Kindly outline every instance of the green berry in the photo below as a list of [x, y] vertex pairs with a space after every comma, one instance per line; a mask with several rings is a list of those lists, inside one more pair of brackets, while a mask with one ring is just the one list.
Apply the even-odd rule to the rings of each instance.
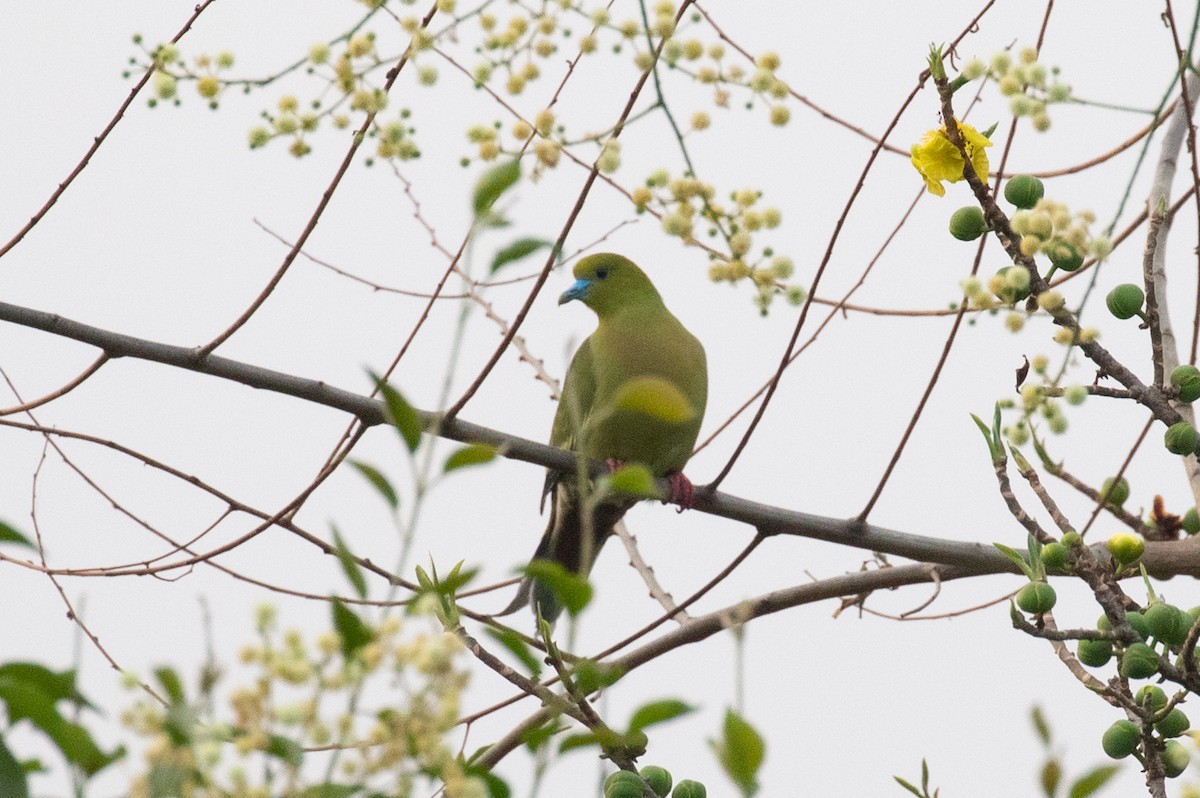
[[1137, 611], [1128, 611], [1126, 614], [1126, 620], [1130, 627], [1141, 636], [1143, 640], [1149, 636], [1148, 628], [1142, 613]]
[[1111, 660], [1113, 653], [1112, 643], [1107, 640], [1097, 640], [1085, 639], [1078, 642], [1078, 658], [1081, 663], [1089, 667], [1101, 667], [1105, 665]]
[[1107, 547], [1114, 560], [1122, 565], [1127, 565], [1137, 561], [1144, 554], [1145, 545], [1144, 540], [1138, 535], [1127, 532], [1119, 532], [1110, 537], [1107, 543]]
[[1196, 429], [1184, 421], [1169, 426], [1164, 435], [1164, 443], [1169, 452], [1179, 455], [1188, 455], [1194, 452], [1199, 441]]
[[1182, 611], [1171, 605], [1161, 602], [1157, 602], [1148, 607], [1144, 614], [1147, 628], [1151, 636], [1160, 641], [1175, 645], [1182, 643], [1186, 636], [1188, 629], [1186, 617]]
[[1075, 531], [1069, 531], [1063, 535], [1062, 540], [1063, 545], [1069, 547], [1073, 547], [1076, 543], [1081, 541], [1082, 539], [1081, 535]]
[[1048, 255], [1053, 266], [1064, 272], [1074, 272], [1082, 266], [1083, 257], [1073, 245], [1065, 241], [1057, 240], [1051, 242], [1048, 248]]
[[1113, 759], [1120, 759], [1128, 756], [1136, 750], [1140, 736], [1138, 727], [1130, 720], [1119, 720], [1112, 724], [1105, 732], [1102, 739], [1102, 745], [1106, 754]]
[[977, 206], [965, 206], [952, 213], [949, 224], [949, 229], [952, 236], [959, 240], [970, 241], [977, 239], [987, 232], [988, 226], [981, 209]]
[[1196, 508], [1192, 507], [1186, 511], [1182, 519], [1182, 528], [1188, 535], [1193, 535], [1200, 531], [1200, 514], [1198, 514]]
[[1154, 675], [1158, 671], [1159, 663], [1158, 657], [1154, 649], [1145, 643], [1135, 643], [1128, 646], [1122, 655], [1119, 670], [1120, 674], [1125, 677], [1134, 679], [1147, 678]]
[[1185, 733], [1190, 727], [1190, 722], [1186, 715], [1178, 708], [1173, 708], [1166, 716], [1154, 724], [1156, 731], [1165, 738], [1178, 737]]
[[1056, 595], [1053, 587], [1044, 582], [1031, 582], [1019, 590], [1016, 596], [1016, 604], [1024, 611], [1031, 614], [1040, 614], [1050, 611], [1056, 603]]
[[604, 784], [604, 798], [643, 798], [643, 781], [639, 774], [624, 770], [618, 770], [607, 777]]
[[1172, 371], [1170, 378], [1171, 383], [1180, 390], [1179, 398], [1180, 402], [1191, 403], [1200, 397], [1200, 369], [1192, 365], [1181, 365]]
[[1003, 194], [1006, 200], [1019, 209], [1032, 209], [1044, 194], [1044, 186], [1041, 180], [1031, 175], [1015, 175], [1005, 185]]
[[1114, 482], [1114, 479], [1110, 477], [1104, 481], [1100, 494], [1102, 499], [1108, 504], [1119, 506], [1123, 505], [1130, 495], [1130, 488], [1126, 479], [1122, 477]]
[[1162, 710], [1168, 702], [1168, 697], [1162, 688], [1156, 685], [1146, 685], [1139, 689], [1135, 696], [1135, 699], [1139, 705], [1148, 707], [1155, 712]]
[[669, 794], [672, 784], [672, 775], [664, 768], [657, 766], [650, 765], [642, 768], [640, 772], [641, 777], [649, 784], [657, 796], [664, 798]]
[[1190, 760], [1190, 752], [1176, 740], [1168, 740], [1165, 744], [1162, 754], [1162, 758], [1165, 775], [1169, 778], [1174, 778], [1180, 775], [1186, 770]]
[[1114, 317], [1124, 320], [1140, 314], [1145, 297], [1143, 291], [1139, 286], [1127, 283], [1119, 285], [1110, 291], [1106, 298], [1106, 305]]
[[1069, 549], [1060, 542], [1055, 541], [1045, 545], [1041, 551], [1042, 560], [1046, 567], [1054, 569], [1062, 569], [1067, 566]]
[[672, 798], [706, 798], [706, 789], [702, 783], [688, 779], [683, 779], [675, 787], [672, 793]]

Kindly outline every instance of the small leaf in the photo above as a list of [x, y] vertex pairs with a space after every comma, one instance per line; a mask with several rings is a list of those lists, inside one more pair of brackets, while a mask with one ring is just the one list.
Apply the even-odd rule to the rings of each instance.
[[1026, 576], [1031, 580], [1035, 579], [1035, 575], [1029, 565], [1021, 555], [1014, 549], [1003, 544], [994, 542], [993, 546], [1006, 556], [1017, 565]]
[[710, 741], [724, 770], [740, 789], [744, 796], [752, 796], [758, 789], [756, 777], [765, 755], [765, 745], [761, 736], [751, 725], [732, 710], [727, 710], [723, 730], [723, 738], [720, 742]]
[[485, 631], [521, 662], [531, 676], [535, 679], [540, 677], [542, 667], [539, 659], [531, 652], [530, 648], [518, 634], [510, 629], [496, 629], [488, 627]]
[[[289, 738], [278, 735], [271, 735], [266, 746], [263, 750], [269, 755], [281, 760], [294, 769], [300, 768], [303, 758], [303, 749], [300, 744]], [[361, 789], [355, 786], [354, 791]], [[353, 793], [343, 793], [348, 796]]]
[[351, 585], [360, 599], [366, 599], [368, 591], [367, 584], [361, 569], [338, 530], [334, 527], [333, 532], [336, 552], [343, 571]]
[[10, 525], [0, 521], [0, 543], [10, 543], [33, 549], [35, 547], [29, 539]]
[[1052, 737], [1049, 725], [1040, 706], [1035, 705], [1031, 711], [1031, 720], [1039, 738], [1044, 746], [1049, 746], [1052, 741]]
[[1096, 768], [1086, 773], [1074, 782], [1071, 786], [1068, 793], [1069, 798], [1087, 798], [1099, 790], [1120, 770], [1119, 766], [1113, 765], [1104, 765]]
[[630, 730], [639, 730], [660, 723], [665, 722], [694, 711], [693, 707], [680, 700], [666, 699], [643, 705], [635, 711], [629, 726]]
[[919, 790], [909, 782], [902, 778], [897, 776], [893, 776], [894, 780], [899, 784], [918, 798], [925, 798]]
[[497, 252], [490, 266], [490, 273], [494, 273], [505, 265], [518, 261], [539, 250], [551, 246], [552, 242], [544, 239], [532, 238], [520, 238]]
[[414, 453], [420, 443], [421, 435], [423, 426], [420, 417], [415, 410], [394, 387], [390, 386], [383, 378], [371, 373], [384, 400], [388, 422], [397, 429], [409, 451]]
[[551, 590], [556, 600], [573, 616], [577, 616], [589, 603], [593, 594], [593, 588], [584, 577], [569, 571], [560, 564], [549, 560], [535, 559], [524, 569], [526, 574], [532, 577], [545, 587]]
[[337, 599], [332, 599], [332, 607], [333, 625], [339, 637], [343, 656], [348, 659], [354, 655], [372, 640], [372, 635], [369, 628], [361, 618]]
[[194, 738], [193, 731], [197, 721], [197, 712], [184, 703], [172, 703], [168, 708], [164, 717], [163, 726], [173, 745], [180, 747], [191, 745]]
[[448, 473], [457, 469], [489, 463], [497, 457], [497, 451], [496, 447], [486, 444], [475, 443], [459, 448], [448, 457], [443, 467], [443, 473]]
[[997, 451], [990, 428], [975, 414], [970, 414], [973, 420], [979, 428], [985, 439], [991, 459], [995, 464]]
[[559, 753], [563, 753], [575, 749], [599, 745], [599, 738], [594, 734], [590, 732], [586, 732], [566, 736], [561, 742], [559, 746]]
[[473, 209], [476, 217], [481, 217], [489, 213], [496, 200], [519, 180], [521, 173], [519, 161], [513, 160], [490, 169], [481, 177], [475, 188], [473, 200]]
[[532, 752], [536, 752], [557, 733], [562, 730], [557, 721], [552, 720], [544, 724], [526, 729], [521, 735], [522, 741]]
[[599, 663], [591, 659], [580, 659], [575, 664], [573, 675], [576, 684], [584, 694], [590, 694], [601, 688], [610, 686], [620, 679], [627, 671], [626, 667], [618, 664]]
[[632, 464], [621, 467], [610, 476], [606, 484], [609, 492], [637, 498], [650, 499], [659, 499], [663, 498], [652, 474], [646, 467], [638, 464]]
[[0, 794], [9, 798], [29, 798], [28, 786], [26, 774], [20, 763], [14, 756], [5, 743], [3, 737], [0, 735]]
[[182, 704], [186, 702], [185, 692], [180, 678], [178, 674], [174, 669], [164, 666], [154, 670], [155, 676], [169, 698], [170, 702]]
[[397, 509], [399, 502], [399, 497], [395, 489], [383, 474], [376, 468], [364, 462], [353, 460], [348, 463], [359, 472], [381, 495], [393, 510]]

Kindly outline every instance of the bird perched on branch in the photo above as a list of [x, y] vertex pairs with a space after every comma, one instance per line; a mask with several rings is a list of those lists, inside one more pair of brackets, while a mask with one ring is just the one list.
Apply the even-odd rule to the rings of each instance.
[[[579, 299], [598, 316], [598, 328], [579, 346], [567, 371], [550, 438], [551, 445], [575, 451], [583, 457], [607, 463], [611, 471], [629, 463], [643, 466], [655, 477], [666, 477], [672, 489], [667, 500], [689, 509], [693, 499], [692, 485], [682, 473], [696, 442], [706, 404], [707, 372], [704, 347], [666, 308], [658, 291], [639, 267], [621, 255], [602, 253], [582, 258], [574, 268], [575, 283], [559, 298], [559, 305]], [[613, 528], [635, 501], [627, 497], [606, 496], [590, 501], [585, 477], [549, 472], [543, 497], [551, 496], [550, 519], [533, 559], [554, 561], [571, 572], [586, 577]], [[501, 614], [513, 612], [533, 600], [535, 608], [546, 620], [554, 620], [562, 610], [552, 590], [526, 575], [513, 602]]]

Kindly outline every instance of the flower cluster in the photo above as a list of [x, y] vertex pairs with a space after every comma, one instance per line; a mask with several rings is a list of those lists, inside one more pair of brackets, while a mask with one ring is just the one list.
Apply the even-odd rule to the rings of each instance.
[[1005, 409], [1019, 409], [1019, 417], [1012, 423], [1003, 428], [1003, 432], [1011, 443], [1018, 446], [1028, 443], [1033, 427], [1034, 418], [1040, 417], [1052, 434], [1064, 434], [1069, 426], [1063, 405], [1074, 406], [1082, 404], [1088, 395], [1087, 388], [1081, 385], [1071, 385], [1064, 388], [1060, 387], [1061, 374], [1051, 374], [1049, 370], [1050, 359], [1045, 355], [1039, 354], [1030, 360], [1030, 371], [1037, 380], [1028, 382], [1019, 388], [1019, 401], [1002, 400], [999, 405]]
[[1032, 209], [1017, 211], [1011, 221], [1012, 229], [1021, 236], [1020, 246], [1023, 254], [1030, 256], [1041, 254], [1049, 259], [1053, 268], [1064, 271], [1073, 271], [1080, 266], [1085, 255], [1089, 255], [1099, 260], [1105, 258], [1112, 250], [1112, 242], [1105, 236], [1091, 236], [1090, 227], [1095, 221], [1095, 214], [1089, 210], [1072, 213], [1066, 204], [1043, 198]]
[[1027, 47], [1019, 50], [1015, 59], [1008, 50], [998, 52], [987, 62], [979, 58], [972, 59], [964, 67], [960, 76], [967, 81], [987, 77], [995, 81], [1001, 94], [1009, 98], [1010, 112], [1016, 117], [1029, 117], [1035, 130], [1043, 132], [1049, 129], [1051, 122], [1047, 109], [1050, 104], [1068, 102], [1071, 98], [1071, 87], [1058, 80], [1059, 71], [1057, 67], [1048, 69], [1038, 61], [1038, 53], [1035, 48]]
[[[210, 108], [217, 109], [219, 96], [228, 83], [222, 80], [220, 73], [231, 68], [234, 63], [234, 54], [228, 51], [221, 51], [215, 55], [201, 54], [193, 58], [193, 66], [188, 66], [176, 45], [169, 43], [161, 44], [148, 51], [140, 34], [135, 34], [132, 42], [141, 48], [153, 70], [153, 95], [147, 103], [153, 108], [161, 101], [170, 101], [177, 105], [181, 102], [179, 95], [179, 81], [195, 81], [197, 94], [209, 102]], [[130, 59], [133, 66], [138, 64], [138, 59]], [[127, 79], [132, 74], [127, 70], [124, 74]]]
[[[331, 747], [337, 750], [337, 776], [391, 794], [408, 795], [422, 780], [437, 776], [449, 797], [474, 798], [488, 795], [483, 779], [468, 772], [446, 736], [457, 720], [468, 673], [457, 662], [464, 649], [457, 636], [443, 631], [437, 619], [412, 619], [403, 624], [396, 615], [385, 616], [369, 630], [372, 639], [349, 656], [344, 651], [345, 641], [332, 630], [309, 641], [297, 630], [278, 631], [274, 609], [268, 605], [258, 609], [258, 642], [242, 648], [241, 662], [257, 671], [248, 683], [229, 691], [227, 714], [215, 710], [215, 677], [202, 681], [202, 695], [188, 701], [177, 677], [164, 668], [156, 671], [172, 701], [167, 709], [145, 698], [123, 713], [123, 724], [146, 741], [147, 772], [135, 779], [130, 798], [161, 794], [266, 798], [275, 795], [307, 794], [301, 760], [304, 747]], [[361, 699], [371, 682], [388, 688], [387, 709], [370, 713]]]

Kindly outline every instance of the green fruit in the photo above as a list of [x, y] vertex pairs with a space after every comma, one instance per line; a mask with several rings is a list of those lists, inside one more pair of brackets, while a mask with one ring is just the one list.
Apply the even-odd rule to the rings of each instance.
[[1168, 702], [1168, 697], [1161, 687], [1154, 685], [1146, 685], [1139, 689], [1135, 696], [1135, 699], [1139, 705], [1146, 706], [1156, 712], [1162, 710]]
[[672, 793], [672, 798], [706, 798], [706, 788], [699, 782], [688, 779], [683, 779], [675, 787]]
[[1102, 738], [1102, 746], [1106, 754], [1113, 759], [1120, 759], [1128, 756], [1136, 750], [1140, 736], [1138, 727], [1130, 720], [1119, 720], [1112, 724], [1105, 732]]
[[1032, 209], [1044, 194], [1044, 186], [1041, 180], [1031, 175], [1015, 175], [1004, 185], [1004, 198], [1011, 204], [1020, 209]]
[[1196, 508], [1192, 507], [1186, 511], [1182, 519], [1182, 529], [1189, 535], [1193, 535], [1200, 531], [1200, 514], [1198, 514]]
[[949, 228], [951, 235], [960, 241], [971, 241], [977, 239], [988, 231], [988, 226], [982, 210], [977, 206], [964, 206], [953, 213], [950, 219]]
[[1186, 422], [1182, 421], [1170, 426], [1166, 431], [1164, 437], [1164, 443], [1169, 452], [1179, 455], [1186, 455], [1191, 454], [1195, 451], [1198, 441], [1198, 437], [1196, 429]]
[[1069, 549], [1061, 543], [1056, 541], [1045, 545], [1041, 551], [1042, 560], [1046, 567], [1054, 569], [1062, 569], [1067, 566]]
[[640, 775], [651, 787], [657, 796], [661, 798], [665, 798], [670, 791], [672, 784], [672, 775], [664, 768], [652, 765], [644, 767], [640, 770]]
[[1107, 543], [1108, 550], [1114, 559], [1122, 565], [1127, 565], [1137, 561], [1144, 554], [1145, 545], [1144, 540], [1138, 535], [1126, 532], [1119, 532], [1110, 537]]
[[1178, 708], [1173, 708], [1166, 716], [1154, 724], [1156, 731], [1162, 736], [1166, 738], [1177, 737], [1185, 733], [1190, 727], [1190, 722], [1186, 715]]
[[1076, 543], [1081, 541], [1081, 535], [1075, 531], [1069, 531], [1063, 535], [1061, 540], [1064, 546], [1073, 547]]
[[1149, 634], [1157, 640], [1176, 645], [1184, 641], [1189, 627], [1184, 613], [1174, 606], [1157, 601], [1145, 610], [1144, 616]]
[[1144, 643], [1135, 643], [1128, 646], [1122, 655], [1118, 673], [1127, 678], [1138, 679], [1152, 676], [1158, 671], [1159, 661], [1156, 652], [1148, 645]]
[[1171, 383], [1180, 390], [1179, 400], [1186, 403], [1191, 403], [1200, 397], [1200, 369], [1192, 365], [1182, 365], [1174, 369], [1170, 376]]
[[1040, 614], [1050, 611], [1056, 603], [1056, 595], [1053, 587], [1044, 582], [1031, 582], [1019, 590], [1016, 596], [1016, 604], [1024, 611], [1031, 614]]
[[643, 779], [636, 773], [623, 770], [618, 770], [607, 777], [604, 784], [604, 798], [643, 798]]
[[1185, 771], [1190, 761], [1190, 754], [1186, 748], [1176, 740], [1170, 740], [1165, 743], [1162, 758], [1165, 775], [1169, 778], [1177, 777]]
[[1141, 312], [1145, 297], [1143, 290], [1137, 285], [1127, 283], [1119, 285], [1110, 291], [1106, 298], [1106, 305], [1114, 317], [1124, 320], [1131, 318]]
[[1129, 498], [1130, 492], [1129, 484], [1123, 476], [1114, 483], [1114, 479], [1110, 477], [1104, 481], [1100, 494], [1101, 497], [1105, 502], [1120, 507]]
[[[1015, 303], [1026, 299], [1030, 293], [1028, 277], [1028, 272], [1025, 267], [1006, 266], [996, 271], [996, 280], [989, 281], [989, 286], [1000, 300], [1006, 303]], [[1021, 280], [1013, 282], [1013, 278], [1009, 276], [1012, 271], [1019, 267], [1024, 274]]]
[[1142, 613], [1135, 611], [1128, 611], [1126, 614], [1126, 620], [1130, 627], [1141, 636], [1143, 640], [1149, 636], [1148, 628]]
[[1083, 257], [1073, 245], [1065, 241], [1055, 240], [1049, 244], [1047, 253], [1053, 266], [1062, 271], [1073, 272], [1080, 268], [1083, 262]]
[[1078, 658], [1082, 664], [1091, 667], [1100, 667], [1105, 665], [1111, 660], [1113, 653], [1112, 641], [1104, 640], [1098, 640], [1084, 639], [1079, 641], [1078, 648]]

